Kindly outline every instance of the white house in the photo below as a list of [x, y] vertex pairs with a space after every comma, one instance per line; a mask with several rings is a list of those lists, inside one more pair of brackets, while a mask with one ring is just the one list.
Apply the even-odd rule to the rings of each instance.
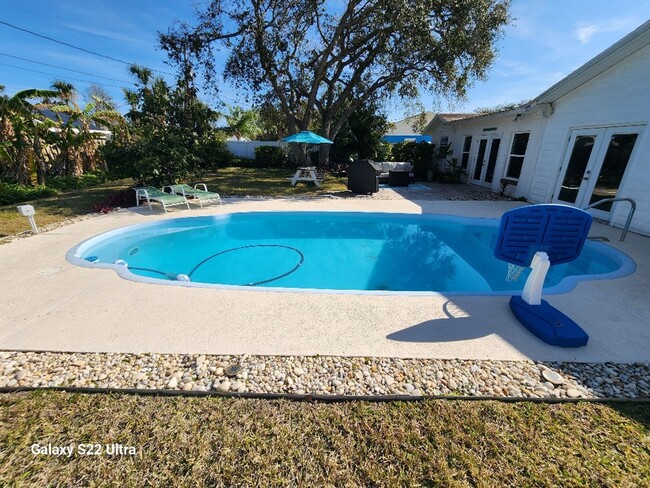
[[421, 134], [417, 127], [422, 124], [427, 125], [434, 116], [434, 114], [430, 112], [424, 112], [424, 113], [410, 117], [397, 121], [391, 123], [391, 129], [383, 137], [384, 140], [392, 144], [403, 142], [430, 142], [430, 137], [426, 135]]
[[458, 120], [471, 118], [477, 116], [477, 114], [467, 113], [436, 113], [424, 130], [424, 133], [429, 135], [436, 136], [430, 141], [437, 147], [448, 147], [450, 143], [454, 140], [455, 128], [450, 123]]
[[[509, 110], [448, 120], [434, 119], [425, 130], [435, 143], [446, 136], [453, 149], [453, 155], [467, 172], [467, 182], [497, 191], [504, 185], [512, 196], [525, 198], [532, 203], [555, 202], [584, 207], [604, 198], [633, 198], [638, 205], [631, 229], [650, 236], [650, 137], [647, 126], [650, 118], [650, 20], [529, 102]], [[593, 214], [618, 226], [624, 225], [630, 207], [627, 201], [603, 204]]]

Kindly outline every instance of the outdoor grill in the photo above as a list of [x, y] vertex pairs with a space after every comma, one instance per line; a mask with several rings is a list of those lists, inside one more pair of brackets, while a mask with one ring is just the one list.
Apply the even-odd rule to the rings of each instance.
[[378, 179], [377, 177], [379, 169], [372, 160], [366, 159], [361, 159], [350, 163], [347, 170], [348, 180], [348, 189], [354, 193], [363, 194], [370, 194], [378, 192]]

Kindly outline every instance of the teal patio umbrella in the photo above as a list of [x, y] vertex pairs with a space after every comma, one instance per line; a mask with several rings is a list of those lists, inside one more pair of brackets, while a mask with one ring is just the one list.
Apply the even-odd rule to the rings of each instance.
[[305, 158], [307, 157], [307, 144], [332, 144], [334, 142], [310, 131], [301, 131], [301, 132], [288, 136], [282, 139], [283, 142], [292, 143], [305, 144], [305, 146], [300, 146], [302, 153]]
[[282, 139], [282, 141], [289, 143], [321, 144], [333, 144], [333, 141], [331, 141], [310, 131], [304, 131], [288, 136]]

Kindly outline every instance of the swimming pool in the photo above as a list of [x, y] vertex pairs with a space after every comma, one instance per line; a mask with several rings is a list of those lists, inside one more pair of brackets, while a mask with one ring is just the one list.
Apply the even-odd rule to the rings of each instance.
[[[65, 255], [69, 262], [80, 266], [114, 269], [122, 278], [151, 283], [207, 287], [234, 287], [364, 293], [398, 293], [491, 294], [512, 295], [521, 292], [529, 272], [527, 268], [515, 283], [506, 281], [507, 263], [497, 260], [493, 255], [499, 220], [438, 215], [332, 212], [252, 212], [171, 219], [125, 227], [101, 234], [75, 246]], [[570, 290], [581, 280], [616, 278], [632, 273], [636, 266], [630, 257], [604, 243], [588, 241], [578, 259], [570, 263], [552, 266], [545, 282], [544, 293], [561, 293]]]

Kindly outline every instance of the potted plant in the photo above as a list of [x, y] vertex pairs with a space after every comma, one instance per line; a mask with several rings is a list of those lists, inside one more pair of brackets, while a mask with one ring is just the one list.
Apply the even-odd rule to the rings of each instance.
[[458, 162], [458, 158], [451, 158], [451, 160], [446, 160], [445, 181], [449, 183], [461, 183], [462, 177], [466, 175], [465, 171], [461, 168]]
[[[448, 155], [451, 154], [452, 148], [451, 144], [449, 144], [444, 146], [440, 146], [437, 152], [433, 156], [430, 169], [432, 178], [435, 173], [440, 171], [441, 166], [445, 168], [443, 173], [440, 175], [442, 180], [446, 180], [447, 168], [449, 162], [447, 159]], [[427, 178], [429, 178], [429, 171], [427, 174]], [[432, 179], [428, 179], [428, 181], [432, 181]]]

